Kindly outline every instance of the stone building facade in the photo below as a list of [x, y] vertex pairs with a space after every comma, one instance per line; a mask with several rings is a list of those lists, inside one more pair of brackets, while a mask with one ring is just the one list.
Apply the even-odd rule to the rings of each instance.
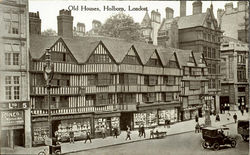
[[225, 4], [225, 9], [218, 9], [217, 11], [217, 15], [218, 23], [221, 28], [224, 32], [223, 36], [224, 35], [241, 41], [248, 43], [248, 39], [249, 19], [249, 2], [247, 1], [241, 1], [237, 2], [237, 7], [234, 8], [233, 3], [229, 3]]
[[248, 108], [249, 102], [249, 75], [248, 71], [249, 51], [248, 44], [245, 43], [229, 37], [224, 36], [222, 41], [221, 48], [221, 55], [222, 61], [221, 65], [222, 77], [222, 93], [220, 99], [220, 103], [221, 109], [230, 110], [237, 110], [244, 109]]
[[29, 101], [30, 101], [29, 90], [29, 27], [28, 0], [17, 1], [17, 0], [8, 1], [6, 0], [2, 0], [0, 3], [0, 22], [1, 20], [0, 29], [0, 47], [2, 47], [0, 55], [0, 73], [1, 71], [0, 80], [0, 99], [1, 129], [0, 131], [1, 147], [9, 147], [14, 148], [15, 145], [26, 147], [31, 147], [31, 119]]

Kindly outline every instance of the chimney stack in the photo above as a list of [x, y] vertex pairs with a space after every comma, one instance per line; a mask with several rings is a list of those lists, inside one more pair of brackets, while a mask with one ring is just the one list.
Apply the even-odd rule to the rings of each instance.
[[172, 8], [166, 7], [165, 11], [166, 13], [166, 19], [172, 19], [174, 14], [174, 10]]
[[193, 4], [193, 15], [202, 13], [202, 2], [199, 0], [194, 2], [193, 2], [192, 6]]
[[186, 16], [186, 1], [185, 0], [181, 0], [180, 3], [180, 17]]
[[59, 16], [57, 16], [58, 26], [58, 35], [65, 37], [73, 37], [73, 16], [71, 16], [71, 11], [62, 9], [62, 10], [59, 11]]
[[29, 30], [30, 34], [36, 34], [41, 35], [41, 21], [38, 10], [37, 13], [31, 12], [29, 12]]

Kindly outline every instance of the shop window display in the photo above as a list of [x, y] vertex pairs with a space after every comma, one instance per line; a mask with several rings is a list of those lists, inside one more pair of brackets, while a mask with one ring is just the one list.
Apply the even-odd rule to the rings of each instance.
[[45, 138], [49, 136], [49, 130], [48, 123], [46, 122], [42, 122], [40, 123], [34, 123], [33, 126], [33, 145], [35, 146], [40, 145], [44, 145], [45, 143]]
[[152, 111], [148, 112], [140, 113], [135, 113], [134, 116], [134, 128], [138, 128], [139, 126], [139, 125], [143, 124], [145, 128], [146, 127], [152, 127], [157, 125], [157, 111]]
[[69, 132], [72, 130], [74, 133], [75, 140], [81, 140], [85, 138], [86, 137], [87, 131], [91, 132], [91, 128], [90, 121], [89, 119], [81, 119], [77, 120], [64, 120], [60, 122], [62, 123], [58, 125], [58, 129], [55, 133], [58, 135], [58, 139], [61, 141], [68, 141], [69, 139]]
[[170, 122], [177, 122], [177, 109], [170, 109], [168, 110], [161, 110], [158, 112], [159, 116], [159, 124], [163, 125], [164, 123], [165, 125], [165, 120], [170, 120]]

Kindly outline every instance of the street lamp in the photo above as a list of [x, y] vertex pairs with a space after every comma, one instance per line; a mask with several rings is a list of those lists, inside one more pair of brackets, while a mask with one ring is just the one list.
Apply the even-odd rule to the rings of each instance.
[[52, 142], [52, 130], [51, 115], [51, 111], [50, 107], [51, 109], [50, 102], [50, 94], [51, 82], [53, 78], [54, 72], [53, 63], [52, 65], [51, 58], [51, 53], [50, 49], [46, 49], [45, 54], [45, 61], [46, 63], [43, 69], [44, 74], [44, 78], [46, 82], [46, 86], [48, 95], [47, 98], [48, 96], [48, 117], [49, 133], [49, 138]]

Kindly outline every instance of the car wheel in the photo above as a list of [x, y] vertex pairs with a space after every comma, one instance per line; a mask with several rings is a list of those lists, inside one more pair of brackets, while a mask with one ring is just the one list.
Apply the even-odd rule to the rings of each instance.
[[204, 140], [202, 143], [202, 147], [205, 149], [209, 147], [208, 146], [206, 142]]
[[219, 143], [215, 142], [213, 145], [213, 148], [215, 151], [219, 150], [220, 146]]
[[61, 153], [61, 151], [60, 150], [56, 150], [55, 153], [56, 155], [60, 155]]
[[231, 147], [235, 148], [236, 146], [236, 142], [237, 141], [233, 140], [231, 142]]

